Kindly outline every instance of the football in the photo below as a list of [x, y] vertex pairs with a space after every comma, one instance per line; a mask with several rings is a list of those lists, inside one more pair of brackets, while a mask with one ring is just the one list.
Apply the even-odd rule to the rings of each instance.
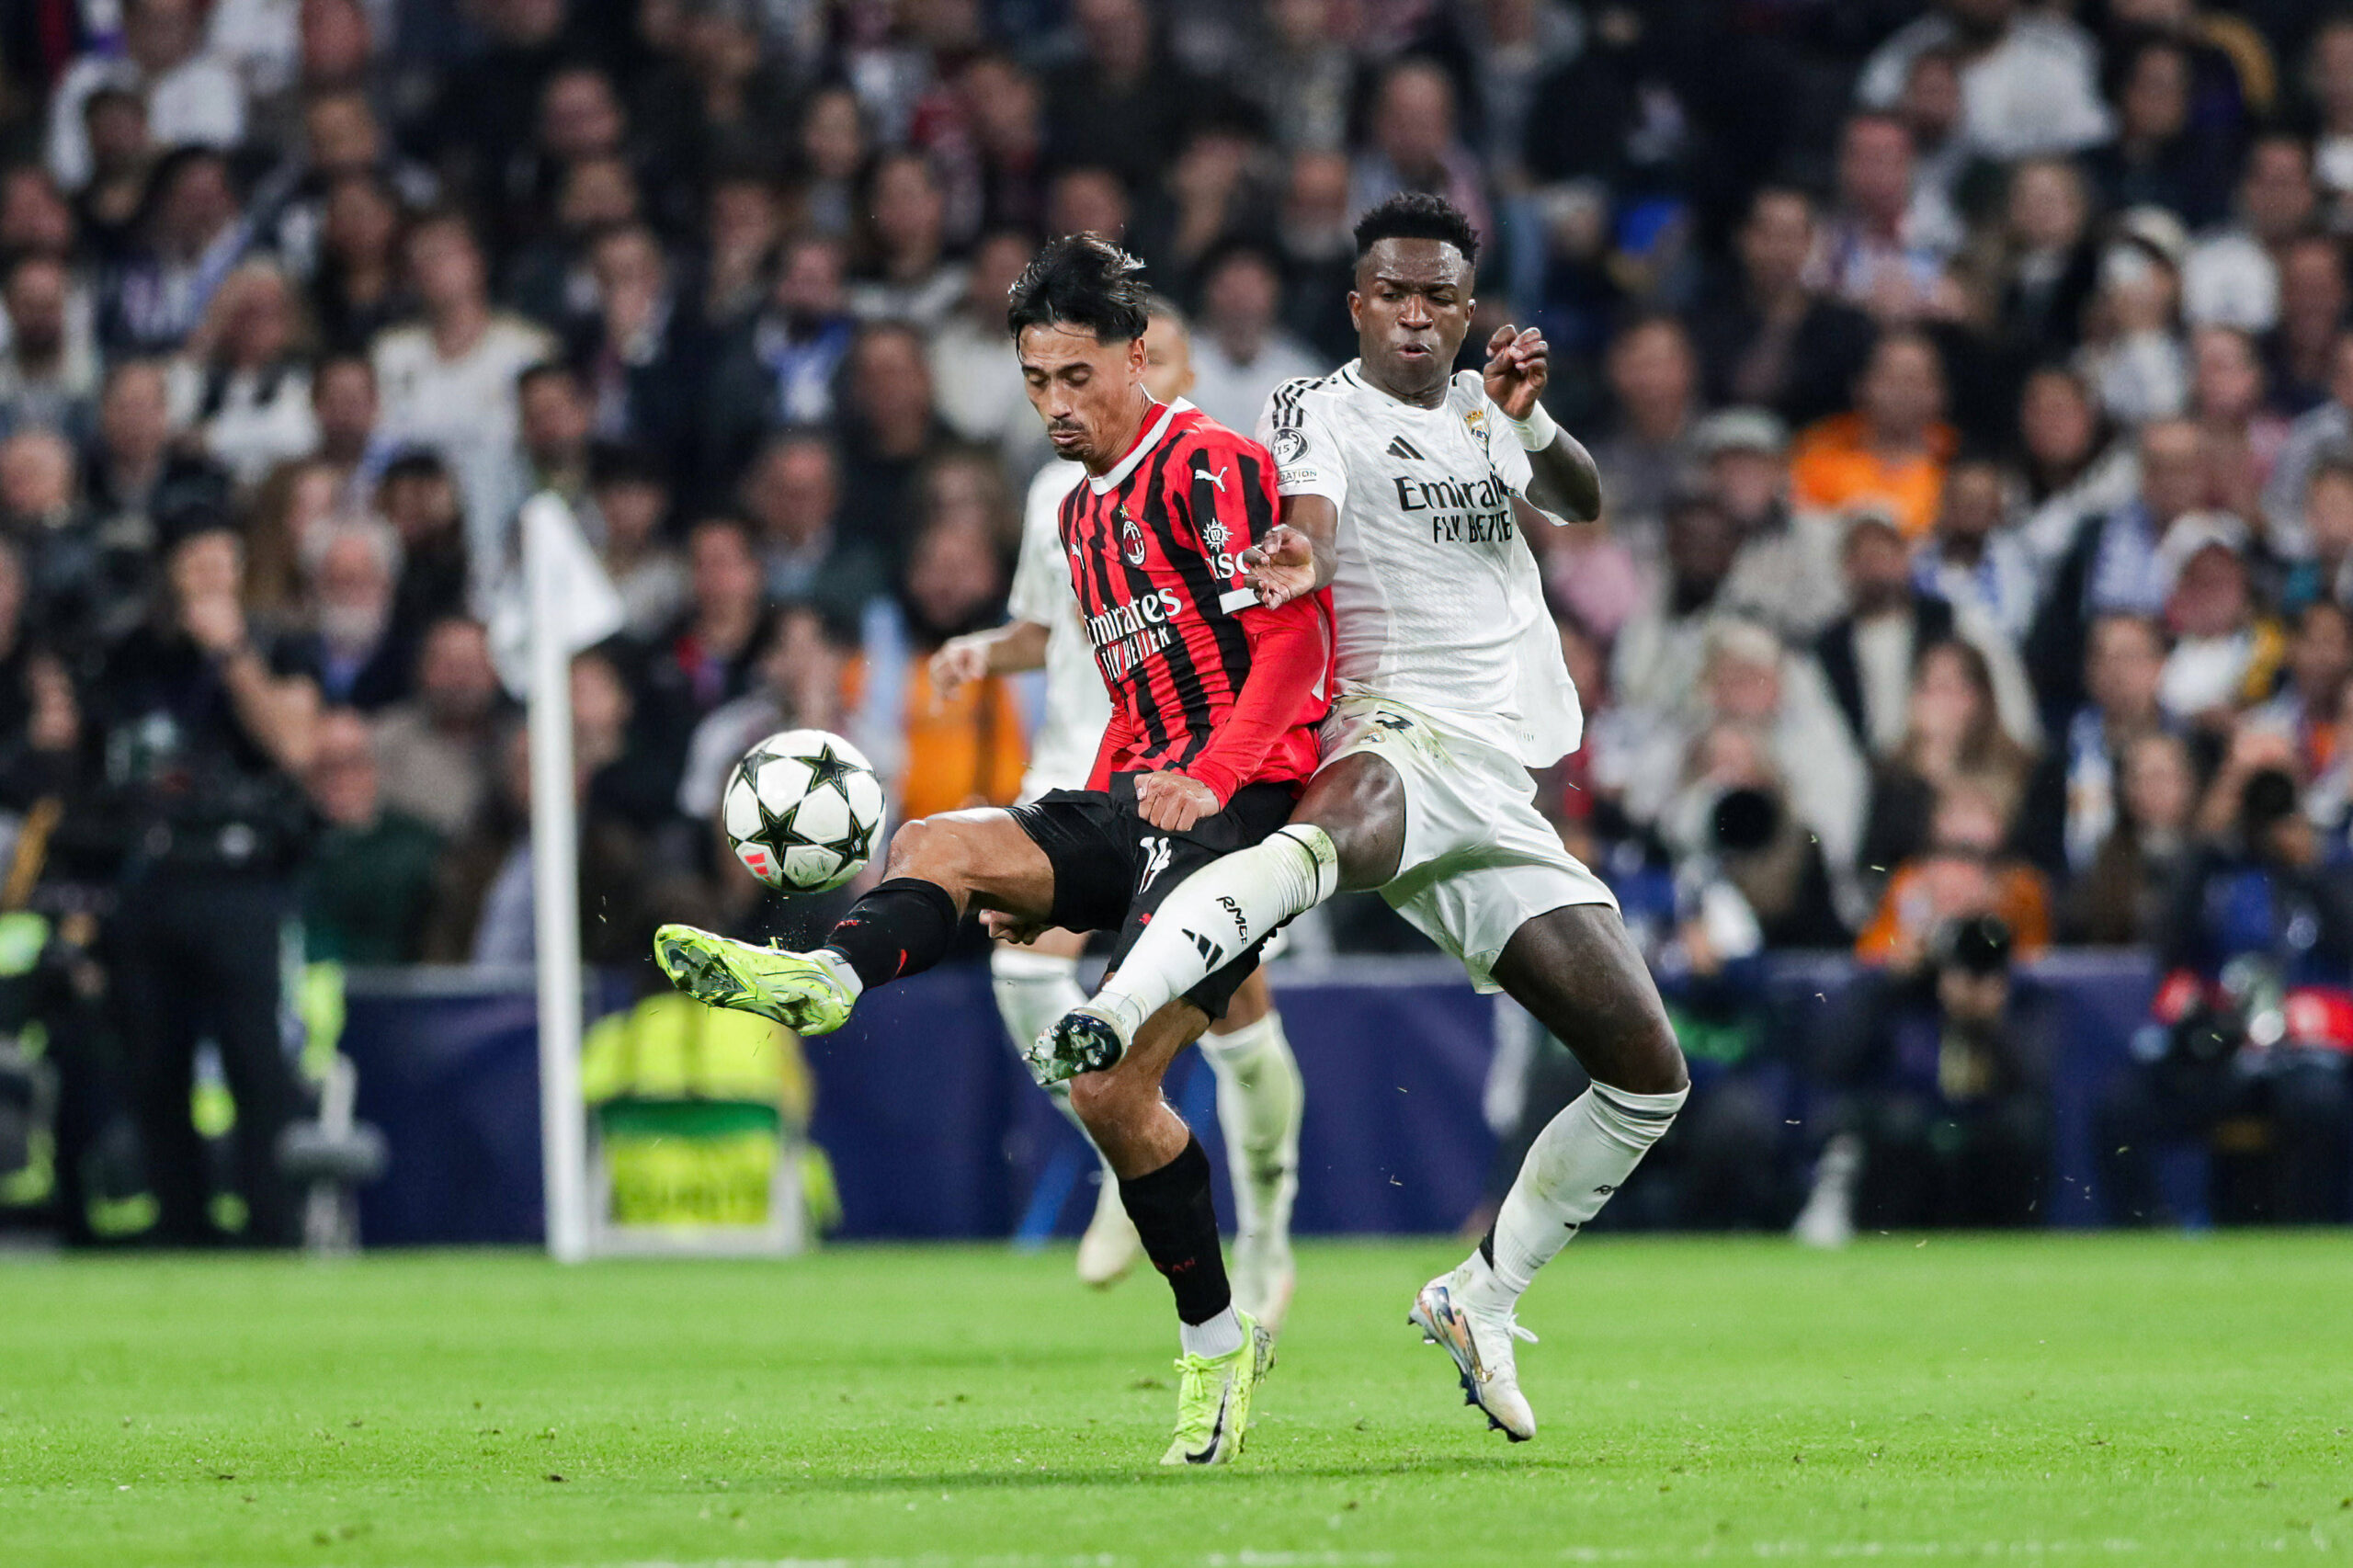
[[732, 770], [721, 804], [722, 825], [733, 852], [750, 872], [770, 886], [788, 892], [820, 892], [846, 883], [869, 862], [884, 824], [886, 806], [883, 789], [864, 754], [842, 737], [816, 729], [782, 732], [756, 744]]

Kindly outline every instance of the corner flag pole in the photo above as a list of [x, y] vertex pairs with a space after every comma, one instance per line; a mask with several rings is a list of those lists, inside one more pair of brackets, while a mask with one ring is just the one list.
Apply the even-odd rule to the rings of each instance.
[[585, 1259], [588, 1247], [585, 1116], [579, 1055], [582, 1034], [583, 971], [578, 905], [578, 850], [570, 670], [560, 536], [573, 528], [568, 507], [555, 495], [543, 492], [527, 501], [519, 512], [529, 616], [529, 746], [544, 1203], [548, 1251], [560, 1263]]

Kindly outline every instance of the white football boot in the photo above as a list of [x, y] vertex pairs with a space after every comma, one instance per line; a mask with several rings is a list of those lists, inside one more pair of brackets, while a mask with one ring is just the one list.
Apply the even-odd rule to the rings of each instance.
[[1467, 1300], [1468, 1268], [1460, 1267], [1430, 1281], [1417, 1293], [1408, 1322], [1422, 1330], [1426, 1339], [1445, 1348], [1457, 1365], [1466, 1403], [1483, 1409], [1493, 1426], [1514, 1442], [1527, 1441], [1536, 1434], [1536, 1419], [1517, 1381], [1514, 1340], [1537, 1341], [1536, 1335], [1518, 1324], [1514, 1312], [1475, 1311]]

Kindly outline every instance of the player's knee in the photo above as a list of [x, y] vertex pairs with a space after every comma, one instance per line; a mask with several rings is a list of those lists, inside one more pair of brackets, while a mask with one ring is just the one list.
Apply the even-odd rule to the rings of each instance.
[[918, 878], [952, 888], [965, 885], [968, 857], [963, 838], [955, 824], [917, 818], [903, 824], [892, 835], [886, 868], [886, 876]]
[[1090, 1131], [1116, 1126], [1134, 1097], [1134, 1085], [1110, 1071], [1084, 1074], [1068, 1081], [1071, 1109]]
[[1672, 1025], [1661, 1011], [1629, 1020], [1623, 1028], [1614, 1031], [1608, 1066], [1593, 1074], [1614, 1087], [1634, 1094], [1652, 1095], [1674, 1094], [1689, 1086], [1688, 1066]]

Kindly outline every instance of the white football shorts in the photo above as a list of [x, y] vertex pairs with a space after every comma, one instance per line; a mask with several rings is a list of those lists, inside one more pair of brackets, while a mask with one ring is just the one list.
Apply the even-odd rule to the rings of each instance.
[[1565, 850], [1556, 829], [1534, 808], [1535, 782], [1518, 757], [1429, 713], [1370, 693], [1350, 693], [1336, 700], [1321, 732], [1323, 768], [1358, 752], [1372, 752], [1387, 762], [1402, 781], [1405, 804], [1405, 836], [1399, 874], [1381, 890], [1383, 898], [1410, 923], [1462, 962], [1479, 992], [1499, 991], [1491, 971], [1508, 940], [1525, 921], [1562, 907], [1618, 903], [1606, 883]]

